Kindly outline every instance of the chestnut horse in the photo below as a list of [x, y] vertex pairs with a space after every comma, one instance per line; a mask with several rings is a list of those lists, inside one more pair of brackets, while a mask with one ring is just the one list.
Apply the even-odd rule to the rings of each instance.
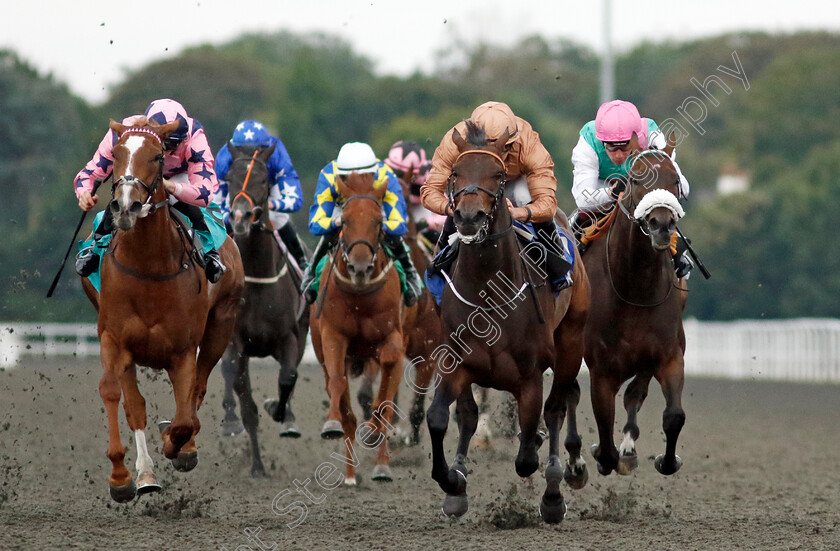
[[[441, 313], [445, 343], [435, 356], [443, 376], [426, 416], [433, 446], [433, 478], [447, 494], [442, 510], [449, 516], [460, 516], [468, 510], [466, 458], [471, 438], [476, 429], [478, 414], [470, 384], [511, 392], [517, 402], [521, 432], [519, 452], [514, 463], [519, 477], [530, 477], [539, 467], [538, 449], [542, 442], [538, 429], [543, 402], [543, 371], [553, 368], [553, 383], [545, 404], [545, 420], [549, 435], [549, 455], [546, 470], [547, 488], [539, 505], [544, 521], [554, 524], [564, 519], [566, 508], [559, 484], [565, 479], [573, 488], [583, 488], [588, 477], [585, 462], [580, 458], [581, 440], [577, 431], [575, 410], [581, 393], [577, 380], [583, 353], [582, 333], [589, 305], [589, 286], [584, 264], [575, 261], [572, 286], [555, 295], [536, 273], [537, 263], [526, 265], [524, 250], [516, 235], [504, 197], [506, 169], [502, 156], [509, 133], [488, 145], [484, 130], [468, 119], [465, 139], [456, 129], [452, 137], [460, 152], [447, 183], [447, 191], [461, 241], [442, 300]], [[454, 463], [450, 467], [445, 459], [444, 440], [449, 420], [449, 406], [457, 399], [460, 438]], [[559, 458], [559, 430], [568, 415], [568, 430], [565, 446], [571, 457], [564, 471]], [[568, 231], [568, 223], [559, 211], [557, 219]]]
[[266, 476], [260, 454], [257, 432], [259, 419], [257, 406], [253, 400], [248, 366], [250, 357], [272, 357], [281, 365], [278, 380], [278, 401], [270, 398], [275, 420], [282, 423], [280, 436], [299, 437], [290, 405], [290, 398], [297, 379], [297, 369], [303, 355], [308, 327], [308, 316], [297, 317], [300, 299], [298, 284], [293, 278], [294, 269], [275, 238], [269, 218], [268, 202], [270, 187], [267, 163], [274, 150], [274, 145], [263, 150], [250, 147], [238, 148], [227, 144], [233, 160], [229, 173], [230, 219], [234, 240], [240, 251], [245, 271], [245, 290], [233, 337], [222, 360], [222, 371], [225, 382], [223, 405], [226, 413], [222, 425], [223, 434], [235, 434], [242, 431], [242, 425], [235, 413], [234, 389], [238, 395], [245, 429], [250, 437], [252, 456], [251, 476]]
[[[101, 289], [99, 294], [86, 277], [82, 279], [84, 290], [97, 310], [101, 361], [104, 372], [98, 387], [107, 413], [110, 441], [107, 455], [114, 466], [109, 480], [111, 497], [118, 502], [125, 502], [140, 494], [159, 490], [145, 436], [146, 418], [145, 401], [137, 387], [136, 364], [167, 370], [172, 385], [176, 408], [172, 422], [161, 422], [164, 454], [177, 470], [188, 471], [195, 467], [198, 460], [195, 438], [200, 428], [197, 411], [203, 401], [210, 372], [224, 352], [233, 330], [243, 285], [243, 269], [236, 245], [228, 238], [218, 252], [227, 268], [219, 283], [209, 285], [203, 270], [193, 258], [186, 241], [170, 214], [162, 176], [164, 153], [162, 143], [178, 126], [177, 122], [161, 126], [142, 120], [130, 127], [111, 121], [110, 127], [119, 137], [113, 149], [114, 158], [112, 199], [108, 205], [117, 230], [102, 258]], [[125, 449], [120, 440], [118, 410], [121, 394], [124, 399], [126, 419], [135, 436], [138, 476], [136, 485], [124, 463]]]
[[[606, 475], [615, 470], [620, 474], [629, 474], [639, 465], [634, 443], [640, 435], [636, 417], [647, 395], [650, 380], [654, 377], [660, 383], [666, 402], [662, 424], [666, 437], [666, 453], [655, 458], [654, 465], [660, 473], [670, 475], [679, 470], [682, 462], [676, 454], [677, 439], [686, 418], [681, 405], [685, 343], [682, 318], [688, 291], [676, 280], [670, 247], [676, 228], [676, 221], [683, 213], [679, 203], [679, 178], [670, 157], [673, 150], [673, 135], [664, 151], [649, 150], [640, 152], [635, 136], [631, 144], [635, 153], [626, 181], [627, 186], [617, 205], [620, 209], [606, 235], [591, 243], [584, 257], [593, 289], [592, 304], [585, 332], [585, 359], [591, 375], [591, 398], [599, 434], [599, 444], [592, 447], [600, 474]], [[627, 414], [620, 451], [616, 449], [613, 439], [616, 394], [623, 383], [632, 378], [624, 393], [624, 404]]]
[[[414, 374], [408, 380], [414, 396], [409, 416], [411, 431], [408, 435], [399, 428], [399, 417], [394, 418], [395, 432], [394, 437], [399, 437], [404, 443], [412, 446], [419, 444], [419, 430], [425, 418], [425, 395], [432, 389], [430, 385], [437, 366], [431, 355], [442, 342], [440, 318], [434, 298], [425, 286], [417, 304], [417, 314], [411, 327], [406, 327], [407, 343], [405, 356], [410, 365], [406, 364], [405, 375]], [[419, 273], [424, 273], [430, 261], [419, 244], [417, 226], [410, 208], [406, 222], [407, 230], [405, 239], [409, 247], [412, 260]], [[371, 366], [366, 366], [363, 381], [358, 394], [358, 398], [366, 419], [370, 418], [373, 399], [373, 385], [377, 370]], [[404, 196], [409, 198], [414, 170], [407, 172], [397, 172]]]
[[357, 422], [351, 406], [348, 382], [352, 367], [372, 362], [379, 365], [381, 376], [378, 394], [372, 405], [373, 417], [365, 434], [375, 437], [375, 444], [363, 438], [363, 443], [368, 447], [378, 446], [378, 454], [372, 476], [374, 480], [391, 481], [388, 434], [395, 409], [393, 401], [401, 380], [405, 350], [405, 328], [412, 324], [416, 306], [406, 308], [403, 302], [398, 274], [381, 241], [383, 223], [381, 202], [387, 189], [385, 185], [375, 187], [373, 173], [353, 173], [336, 179], [339, 194], [345, 198], [341, 215], [342, 225], [338, 248], [326, 265], [321, 276], [318, 301], [311, 311], [310, 324], [313, 348], [324, 370], [329, 406], [328, 416], [321, 433], [323, 438], [344, 438], [346, 461], [345, 485], [355, 485], [356, 453], [354, 449]]

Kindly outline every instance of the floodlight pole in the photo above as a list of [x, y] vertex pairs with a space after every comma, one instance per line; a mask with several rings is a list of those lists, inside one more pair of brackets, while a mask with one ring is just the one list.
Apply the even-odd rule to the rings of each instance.
[[603, 0], [603, 28], [604, 50], [602, 58], [600, 76], [600, 97], [602, 103], [615, 99], [614, 72], [614, 64], [612, 48], [611, 31], [611, 0]]

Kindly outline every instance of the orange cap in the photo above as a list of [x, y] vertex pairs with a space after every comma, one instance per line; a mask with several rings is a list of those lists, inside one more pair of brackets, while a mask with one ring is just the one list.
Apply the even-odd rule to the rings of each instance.
[[477, 107], [472, 113], [470, 118], [475, 122], [480, 124], [484, 129], [486, 137], [490, 142], [499, 139], [507, 129], [509, 134], [508, 143], [514, 142], [517, 135], [518, 130], [516, 118], [510, 107], [505, 103], [494, 101], [489, 101]]

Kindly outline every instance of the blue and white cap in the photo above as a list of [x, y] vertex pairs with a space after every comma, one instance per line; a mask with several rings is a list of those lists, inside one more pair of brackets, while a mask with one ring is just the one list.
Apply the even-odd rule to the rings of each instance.
[[262, 123], [252, 120], [246, 120], [241, 122], [237, 125], [230, 141], [233, 145], [238, 147], [243, 146], [267, 146], [271, 145], [271, 141], [270, 136], [266, 128]]

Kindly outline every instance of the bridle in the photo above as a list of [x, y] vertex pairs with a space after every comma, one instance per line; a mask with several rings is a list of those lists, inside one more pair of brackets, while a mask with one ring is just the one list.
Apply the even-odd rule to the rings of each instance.
[[[159, 136], [153, 131], [145, 127], [143, 128], [131, 128], [122, 133], [121, 138], [128, 134], [139, 134], [153, 137], [161, 148], [161, 152], [154, 159], [158, 166], [157, 174], [151, 184], [148, 184], [141, 179], [131, 175], [122, 175], [113, 182], [111, 191], [112, 195], [112, 199], [116, 197], [116, 189], [123, 185], [128, 185], [133, 187], [138, 184], [147, 192], [147, 198], [142, 204], [143, 207], [149, 206], [155, 193], [163, 179], [163, 173], [165, 158], [162, 144]], [[148, 212], [151, 213], [167, 204], [169, 200], [165, 199], [155, 204], [152, 204]]]
[[[446, 194], [449, 201], [449, 207], [454, 211], [456, 205], [455, 201], [458, 196], [477, 194], [482, 191], [494, 199], [489, 214], [476, 235], [468, 238], [461, 235], [461, 240], [465, 243], [481, 243], [489, 237], [489, 230], [497, 207], [504, 194], [506, 179], [506, 165], [499, 155], [491, 151], [478, 149], [461, 152], [453, 164], [453, 169], [446, 182]], [[454, 167], [463, 157], [470, 154], [479, 154], [488, 155], [495, 159], [501, 165], [502, 175], [498, 188], [494, 191], [473, 183], [455, 191], [455, 183], [457, 179], [457, 174]]]
[[254, 166], [258, 162], [262, 165], [267, 168], [266, 162], [256, 157], [260, 152], [258, 148], [254, 152], [251, 158], [241, 157], [233, 161], [234, 163], [241, 161], [249, 161], [249, 165], [241, 189], [233, 199], [231, 202], [231, 206], [241, 197], [245, 198], [249, 204], [251, 209], [251, 222], [252, 224], [256, 223], [256, 218], [254, 213], [255, 205], [253, 198], [246, 192]]
[[[341, 244], [342, 258], [345, 263], [349, 263], [349, 253], [355, 246], [360, 244], [369, 248], [373, 256], [373, 262], [375, 263], [377, 258], [377, 254], [380, 247], [380, 240], [377, 240], [375, 244], [365, 239], [357, 239], [348, 244], [343, 240], [343, 231], [340, 238], [341, 240]], [[377, 197], [367, 194], [362, 194], [358, 195], [353, 195], [346, 199], [343, 204], [344, 207], [354, 200], [361, 199], [371, 200], [377, 204], [377, 206], [381, 208], [381, 203]]]
[[[637, 204], [632, 195], [632, 186], [637, 185], [645, 185], [645, 183], [632, 176], [632, 171], [636, 162], [644, 156], [650, 154], [660, 153], [667, 158], [665, 153], [657, 149], [649, 149], [640, 152], [633, 156], [629, 165], [628, 173], [624, 177], [626, 186], [630, 191], [625, 198], [620, 196], [616, 202], [623, 214], [630, 220], [638, 226], [644, 235], [648, 236], [650, 235], [646, 220], [636, 218], [633, 213], [635, 212]], [[678, 192], [678, 198], [682, 198], [681, 196], [682, 192], [680, 184], [679, 176], [677, 173], [675, 182]], [[629, 198], [629, 209], [624, 203]]]

